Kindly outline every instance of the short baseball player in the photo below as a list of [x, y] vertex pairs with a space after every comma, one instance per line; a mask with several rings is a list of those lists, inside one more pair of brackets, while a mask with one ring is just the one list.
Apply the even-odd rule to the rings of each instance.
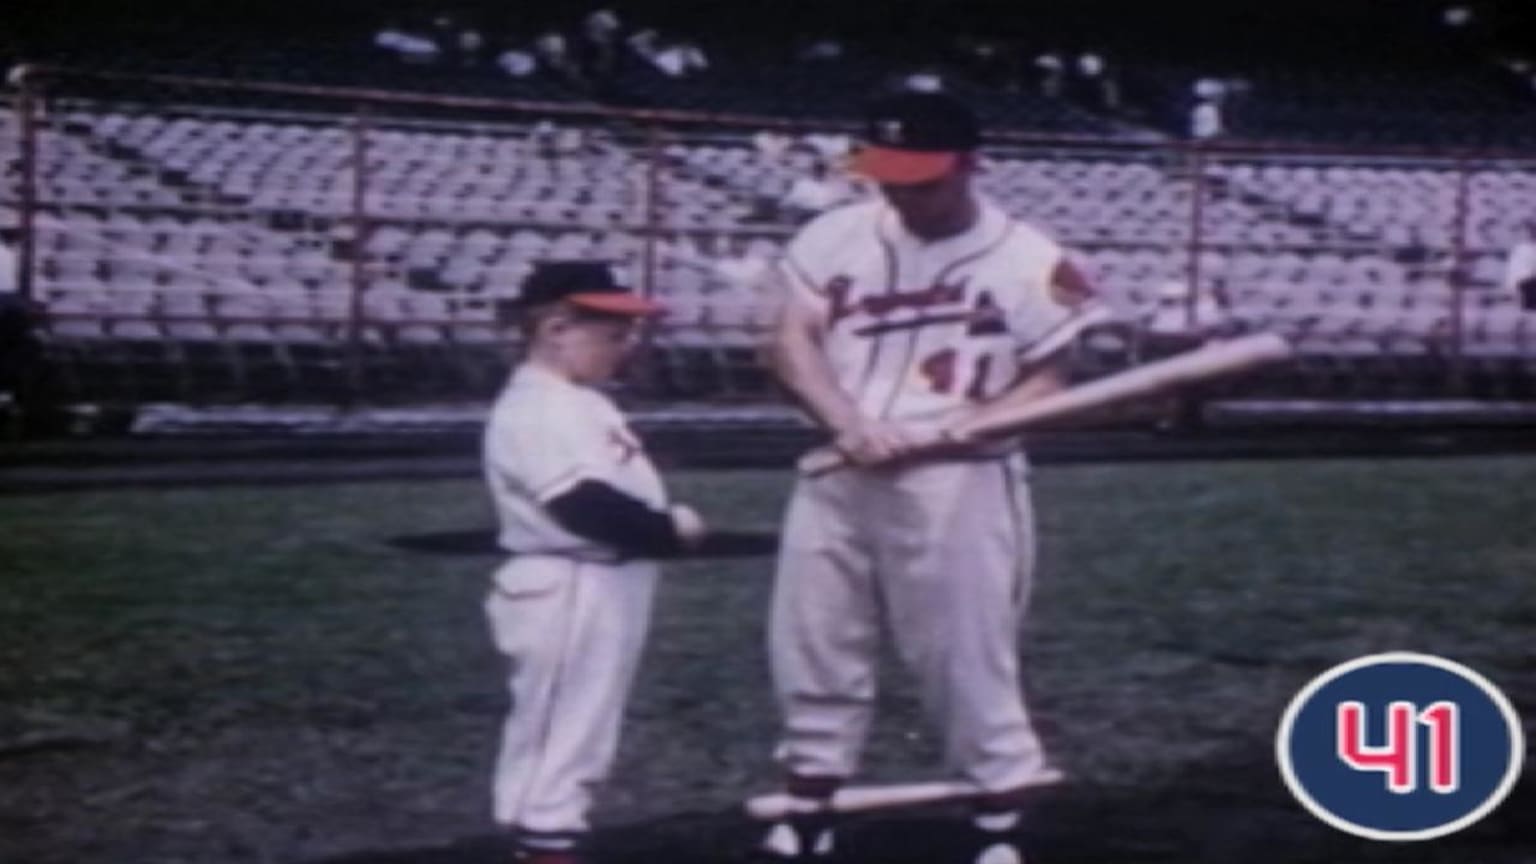
[[527, 278], [517, 309], [529, 350], [495, 403], [483, 440], [484, 471], [500, 524], [499, 543], [512, 557], [496, 571], [485, 607], [496, 646], [509, 660], [512, 709], [506, 721], [494, 774], [494, 817], [513, 834], [518, 860], [539, 864], [581, 863], [593, 789], [605, 778], [615, 754], [623, 710], [646, 635], [659, 568], [653, 559], [699, 543], [705, 530], [699, 516], [686, 506], [669, 503], [663, 484], [619, 410], [598, 388], [619, 370], [640, 321], [658, 310], [653, 303], [620, 287], [605, 264], [577, 261], [542, 264]]
[[878, 199], [837, 208], [810, 223], [791, 241], [776, 270], [783, 302], [771, 349], [775, 373], [855, 468], [798, 481], [786, 515], [770, 620], [771, 665], [784, 723], [777, 754], [797, 815], [771, 828], [761, 845], [770, 860], [822, 860], [837, 847], [827, 799], [856, 770], [875, 698], [877, 647], [883, 618], [905, 663], [916, 676], [927, 712], [941, 729], [947, 768], [980, 789], [967, 864], [1016, 864], [1021, 860], [1022, 808], [1027, 790], [1059, 779], [1033, 728], [1022, 697], [1017, 639], [1030, 590], [1035, 548], [1026, 461], [1017, 444], [963, 441], [943, 457], [908, 457], [920, 436], [1063, 387], [1063, 352], [1083, 328], [1103, 316], [1088, 286], [1057, 243], [972, 190], [979, 125], [967, 106], [942, 93], [903, 93], [875, 103], [853, 169], [880, 185]]

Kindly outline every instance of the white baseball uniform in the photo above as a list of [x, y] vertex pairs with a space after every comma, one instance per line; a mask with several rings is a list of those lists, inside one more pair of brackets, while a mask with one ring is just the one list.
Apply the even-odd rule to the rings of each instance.
[[615, 755], [623, 710], [645, 640], [658, 571], [654, 561], [622, 561], [615, 551], [564, 530], [543, 506], [584, 480], [599, 480], [658, 509], [667, 504], [663, 484], [617, 407], [597, 389], [577, 385], [542, 367], [526, 363], [517, 369], [495, 404], [484, 435], [484, 470], [500, 523], [500, 544], [513, 555], [497, 572], [485, 606], [496, 647], [509, 659], [512, 709], [506, 721], [494, 778], [494, 813], [497, 823], [540, 832], [584, 831], [594, 786], [605, 778]]
[[[777, 756], [788, 772], [804, 777], [847, 777], [855, 771], [874, 706], [879, 618], [886, 617], [900, 655], [916, 675], [926, 709], [943, 731], [947, 767], [986, 790], [1003, 792], [1055, 778], [1028, 717], [1020, 689], [1017, 639], [1031, 583], [1035, 543], [1024, 456], [1017, 445], [964, 460], [931, 461], [904, 468], [849, 469], [798, 482], [789, 505], [778, 566], [770, 627], [770, 658], [786, 726]], [[835, 209], [806, 226], [789, 245], [778, 267], [793, 301], [823, 311], [828, 329], [821, 346], [838, 383], [868, 417], [908, 421], [932, 416], [1005, 392], [1035, 363], [1057, 352], [1103, 312], [1094, 302], [1052, 282], [1064, 254], [1056, 243], [982, 199], [977, 224], [960, 235], [929, 243], [910, 234], [884, 200]]]

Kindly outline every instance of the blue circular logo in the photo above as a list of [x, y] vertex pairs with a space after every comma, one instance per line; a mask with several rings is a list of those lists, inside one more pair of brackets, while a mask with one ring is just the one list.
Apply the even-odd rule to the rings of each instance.
[[1283, 777], [1292, 794], [1315, 816], [1340, 830], [1378, 841], [1416, 841], [1441, 837], [1473, 824], [1497, 807], [1511, 790], [1521, 770], [1524, 744], [1520, 721], [1506, 697], [1481, 675], [1455, 662], [1429, 655], [1398, 652], [1361, 657], [1330, 669], [1306, 685], [1288, 705], [1277, 733], [1276, 752]]

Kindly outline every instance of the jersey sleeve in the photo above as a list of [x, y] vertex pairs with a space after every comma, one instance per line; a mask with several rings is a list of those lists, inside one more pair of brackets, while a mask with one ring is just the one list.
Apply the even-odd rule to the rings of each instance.
[[770, 275], [776, 291], [780, 292], [778, 302], [798, 302], [823, 312], [828, 306], [829, 296], [814, 274], [812, 262], [815, 258], [815, 240], [803, 232], [788, 245], [775, 263]]
[[502, 411], [490, 427], [486, 448], [493, 467], [510, 481], [519, 485], [541, 504], [545, 504], [587, 480], [606, 481], [612, 461], [605, 435], [605, 425], [565, 399], [544, 404], [516, 406]]
[[1040, 279], [1025, 292], [1019, 305], [1015, 310], [1011, 330], [1016, 336], [1016, 349], [1020, 362], [1026, 365], [1042, 361], [1071, 344], [1084, 329], [1107, 318], [1108, 310], [1097, 297], [1092, 287], [1072, 260], [1058, 251], [1048, 258], [1045, 278]]
[[825, 312], [831, 309], [836, 300], [834, 295], [847, 289], [846, 280], [838, 278], [836, 262], [846, 255], [850, 247], [862, 242], [860, 235], [871, 228], [870, 205], [854, 204], [836, 208], [820, 215], [802, 227], [785, 248], [775, 265], [773, 275], [781, 293], [780, 302], [797, 301], [814, 310]]
[[599, 481], [584, 480], [544, 502], [549, 512], [564, 529], [579, 536], [610, 546], [624, 553], [652, 557], [674, 554], [682, 549], [682, 541], [673, 518], [667, 511], [651, 507], [641, 500]]

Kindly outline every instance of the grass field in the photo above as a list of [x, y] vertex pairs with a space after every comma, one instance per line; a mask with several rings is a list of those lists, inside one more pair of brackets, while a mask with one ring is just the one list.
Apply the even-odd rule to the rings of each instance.
[[[492, 557], [402, 552], [388, 538], [488, 526], [491, 514], [475, 481], [282, 487], [113, 491], [0, 498], [0, 861], [10, 864], [177, 864], [181, 862], [487, 862], [505, 860], [488, 836], [487, 777], [503, 701], [499, 666], [478, 609]], [[1442, 654], [1475, 666], [1509, 693], [1531, 727], [1536, 702], [1536, 459], [1090, 465], [1036, 470], [1043, 557], [1025, 650], [1037, 721], [1073, 781], [1040, 803], [1038, 862], [1536, 862], [1536, 800], [1529, 773], [1512, 800], [1481, 825], [1433, 844], [1366, 844], [1322, 826], [1289, 801], [1271, 761], [1272, 732], [1289, 695], [1328, 665], [1364, 653], [1402, 648]], [[605, 861], [679, 863], [733, 860], [750, 827], [731, 810], [743, 795], [771, 783], [772, 710], [761, 638], [771, 562], [761, 557], [671, 565], [614, 781], [603, 806]], [[788, 487], [781, 472], [678, 474], [673, 489], [731, 528], [773, 530]], [[934, 747], [901, 674], [893, 669], [867, 767], [872, 777], [932, 776]], [[940, 810], [860, 823], [849, 840], [872, 863], [937, 862], [949, 825]]]

